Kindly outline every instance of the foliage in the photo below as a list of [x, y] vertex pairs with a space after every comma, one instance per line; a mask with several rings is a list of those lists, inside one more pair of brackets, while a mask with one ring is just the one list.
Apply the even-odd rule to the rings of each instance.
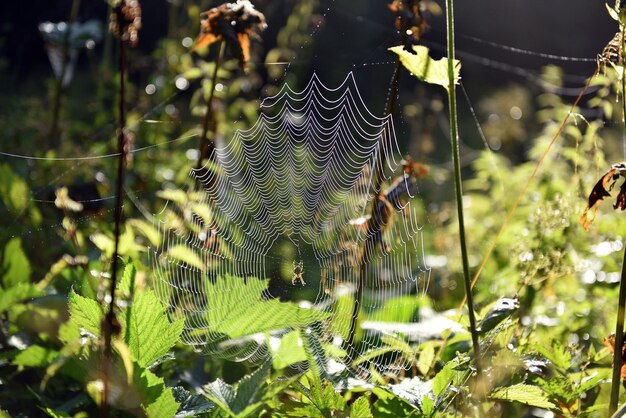
[[[527, 416], [540, 409], [559, 416], [603, 414], [608, 402], [611, 353], [602, 343], [614, 319], [626, 219], [597, 204], [624, 171], [622, 164], [605, 173], [607, 156], [622, 155], [620, 95], [622, 67], [613, 62], [591, 80], [592, 94], [571, 114], [530, 190], [523, 198], [475, 287], [483, 370], [479, 376], [470, 365], [466, 314], [448, 310], [461, 304], [458, 226], [451, 204], [451, 177], [447, 163], [434, 152], [429, 156], [430, 173], [420, 181], [419, 209], [429, 221], [424, 228], [427, 258], [436, 264], [426, 292], [387, 299], [371, 311], [361, 312], [355, 342], [359, 343], [368, 331], [381, 341], [380, 349], [357, 344], [358, 358], [348, 365], [370, 380], [347, 378], [347, 371], [327, 372], [347, 356], [340, 343], [327, 343], [324, 331], [345, 342], [356, 299], [348, 292], [333, 299], [334, 323], [326, 306], [305, 307], [306, 290], [299, 287], [280, 300], [266, 297], [273, 284], [291, 281], [292, 265], [278, 266], [272, 277], [253, 278], [213, 274], [200, 255], [182, 245], [167, 247], [166, 257], [198, 271], [207, 279], [208, 324], [203, 347], [218, 354], [220, 344], [254, 340], [262, 356], [242, 358], [205, 356], [178, 341], [187, 324], [153, 291], [158, 282], [153, 255], [164, 239], [154, 212], [194, 239], [203, 233], [191, 217], [200, 215], [208, 226], [214, 215], [186, 175], [198, 159], [197, 146], [187, 141], [198, 136], [199, 115], [205, 115], [211, 91], [215, 94], [214, 136], [220, 141], [258, 119], [258, 97], [276, 91], [275, 79], [296, 79], [310, 68], [294, 66], [286, 75], [283, 62], [290, 62], [322, 20], [317, 1], [301, 1], [285, 12], [265, 4], [265, 20], [242, 22], [234, 33], [210, 36], [232, 42], [235, 53], [218, 67], [214, 84], [215, 56], [196, 56], [185, 39], [218, 18], [187, 2], [172, 2], [167, 34], [150, 52], [141, 49], [131, 54], [128, 81], [128, 131], [146, 151], [129, 162], [123, 222], [118, 251], [126, 267], [116, 290], [112, 365], [109, 374], [111, 407], [116, 416], [180, 417], [307, 416], [323, 417], [472, 416]], [[40, 144], [47, 142], [41, 122], [49, 107], [46, 96], [13, 97], [0, 120], [1, 135], [11, 153], [35, 155], [42, 160], [24, 161], [8, 157], [0, 163], [1, 228], [0, 247], [0, 416], [96, 416], [102, 399], [102, 323], [110, 300], [105, 294], [110, 282], [115, 236], [110, 219], [114, 208], [109, 202], [115, 170], [108, 157], [65, 162], [54, 157], [110, 155], [114, 134], [111, 128], [113, 95], [116, 85], [110, 37], [103, 48], [84, 57], [98, 77], [77, 70], [61, 111], [59, 147], [45, 151]], [[486, 90], [475, 108], [490, 148], [467, 153], [475, 157], [465, 171], [464, 205], [471, 266], [475, 269], [513, 203], [512, 195], [521, 190], [561, 122], [569, 115], [570, 100], [562, 97], [564, 73], [556, 67], [545, 67], [536, 87], [516, 85]], [[439, 102], [439, 87], [429, 90], [425, 83], [448, 87], [447, 59], [435, 60], [423, 45], [403, 45], [390, 48], [415, 77], [409, 80], [421, 94], [419, 102], [403, 107], [406, 126], [426, 127]], [[261, 42], [250, 42], [252, 24], [267, 23], [265, 66], [259, 65]], [[469, 117], [459, 122], [467, 148], [475, 147], [480, 140]], [[434, 318], [426, 339], [388, 328], [421, 325]], [[586, 204], [600, 213], [587, 233], [577, 224]], [[236, 281], [241, 289], [239, 306], [231, 304], [225, 281]], [[81, 29], [69, 40], [82, 48], [85, 36], [96, 38], [96, 30]], [[393, 359], [393, 370], [361, 367], [377, 359]], [[612, 18], [623, 21], [623, 8], [609, 7]], [[305, 48], [298, 57], [304, 62], [317, 51]], [[624, 207], [624, 191], [619, 192], [618, 207]], [[144, 8], [143, 25], [153, 24]], [[221, 252], [229, 254], [228, 244], [220, 241]], [[598, 195], [593, 202], [585, 200], [592, 190]], [[410, 132], [423, 139], [428, 132]]]

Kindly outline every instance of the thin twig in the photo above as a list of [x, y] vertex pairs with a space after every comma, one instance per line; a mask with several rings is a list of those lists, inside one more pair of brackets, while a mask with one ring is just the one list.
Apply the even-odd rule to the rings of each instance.
[[223, 41], [219, 41], [217, 45], [217, 52], [214, 70], [212, 76], [211, 89], [206, 103], [207, 107], [203, 120], [202, 129], [202, 133], [199, 139], [198, 152], [199, 152], [196, 169], [200, 169], [205, 155], [205, 149], [209, 143], [208, 134], [212, 122], [214, 118], [213, 107], [213, 99], [216, 88], [218, 73], [223, 54]]

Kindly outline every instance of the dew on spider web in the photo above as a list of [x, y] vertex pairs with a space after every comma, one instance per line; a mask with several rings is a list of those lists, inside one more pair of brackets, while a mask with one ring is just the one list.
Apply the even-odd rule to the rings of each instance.
[[[272, 278], [263, 295], [264, 300], [296, 301], [301, 308], [324, 313], [324, 320], [312, 322], [305, 329], [321, 343], [311, 350], [346, 350], [332, 361], [332, 371], [352, 372], [366, 378], [371, 363], [380, 371], [397, 366], [395, 356], [359, 363], [357, 372], [349, 367], [354, 360], [346, 353], [356, 353], [353, 347], [346, 347], [361, 262], [365, 258], [368, 266], [363, 295], [361, 321], [367, 324], [357, 340], [362, 350], [382, 347], [381, 334], [374, 325], [377, 321], [401, 322], [402, 296], [420, 294], [418, 278], [427, 278], [430, 272], [424, 262], [420, 221], [410, 201], [416, 191], [415, 180], [406, 173], [384, 189], [385, 203], [379, 203], [377, 209], [388, 219], [380, 234], [366, 229], [372, 198], [380, 192], [373, 189], [373, 174], [380, 171], [387, 181], [402, 170], [402, 160], [391, 116], [377, 117], [367, 109], [351, 72], [339, 86], [329, 89], [315, 74], [303, 90], [295, 91], [285, 84], [276, 95], [262, 101], [260, 117], [250, 129], [237, 131], [227, 144], [215, 148], [209, 163], [191, 174], [203, 185], [196, 204], [179, 215], [190, 223], [186, 228], [165, 218], [158, 223], [165, 240], [152, 254], [157, 292], [174, 318], [185, 318], [186, 326], [182, 340], [208, 354], [226, 356], [242, 360], [277, 354], [263, 335], [247, 335], [237, 343], [226, 341], [224, 335], [236, 334], [208, 301], [217, 298], [209, 292], [220, 291], [218, 306], [236, 306], [243, 311], [242, 301], [254, 301], [260, 279]], [[291, 331], [266, 329], [273, 341]], [[304, 280], [291, 282], [299, 273]], [[293, 310], [291, 315], [302, 315], [301, 311]], [[301, 262], [302, 270], [295, 269]]]

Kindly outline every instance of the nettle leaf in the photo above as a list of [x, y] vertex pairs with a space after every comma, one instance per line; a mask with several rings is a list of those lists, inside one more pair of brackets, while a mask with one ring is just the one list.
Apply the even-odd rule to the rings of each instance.
[[361, 396], [352, 404], [351, 409], [351, 416], [356, 417], [369, 418], [373, 418], [373, 415], [371, 411], [370, 406], [369, 400], [365, 396]]
[[[310, 309], [300, 308], [295, 304], [287, 302], [282, 302], [277, 299], [263, 300], [262, 295], [267, 287], [268, 281], [251, 278], [247, 280], [237, 277], [228, 275], [223, 277], [218, 277], [214, 283], [206, 283], [207, 306], [212, 307], [207, 316], [211, 331], [227, 335], [231, 338], [238, 338], [262, 332], [285, 328], [301, 328], [313, 322], [320, 321], [327, 317], [326, 313]], [[232, 296], [233, 281], [238, 281], [238, 297], [234, 300]]]
[[22, 248], [21, 239], [18, 237], [10, 240], [6, 245], [4, 249], [2, 264], [0, 271], [2, 274], [1, 282], [2, 288], [7, 289], [19, 283], [28, 283], [31, 273], [31, 269], [30, 264]]
[[213, 402], [221, 409], [227, 411], [231, 411], [231, 406], [234, 402], [236, 392], [233, 386], [230, 385], [218, 378], [217, 380], [203, 387], [206, 396], [209, 400]]
[[271, 366], [271, 361], [265, 361], [261, 367], [254, 372], [243, 377], [238, 383], [233, 406], [233, 411], [238, 414], [244, 411], [249, 407], [252, 406], [260, 400], [261, 396], [260, 390], [269, 373]]
[[169, 418], [174, 416], [179, 408], [179, 404], [173, 396], [172, 389], [165, 386], [164, 380], [151, 372], [147, 369], [139, 368], [135, 363], [135, 376], [134, 383], [140, 393], [142, 401], [142, 408], [145, 412], [148, 418]]
[[125, 339], [133, 356], [142, 367], [148, 366], [167, 353], [178, 340], [184, 325], [183, 318], [170, 324], [164, 309], [155, 294], [148, 289], [136, 295], [131, 305], [125, 310], [126, 326]]
[[236, 385], [235, 387], [226, 383], [219, 379], [204, 387], [205, 396], [223, 410], [234, 416], [246, 416], [253, 412], [261, 406], [263, 399], [262, 395], [266, 392], [262, 388], [271, 368], [271, 359], [267, 359], [262, 366], [252, 373], [243, 377]]
[[170, 418], [174, 416], [178, 410], [179, 404], [174, 398], [171, 388], [165, 388], [161, 394], [155, 401], [148, 405], [148, 407], [144, 409], [149, 418]]
[[[411, 52], [407, 50], [402, 46], [391, 47], [390, 50], [398, 55], [402, 64], [413, 75], [422, 81], [431, 84], [439, 85], [447, 89], [449, 88], [448, 65], [448, 59], [444, 57], [438, 60], [432, 59], [429, 54], [429, 49], [421, 45], [414, 45]], [[454, 85], [458, 84], [460, 79], [460, 72], [461, 64], [459, 60], [454, 60]]]
[[527, 405], [550, 410], [557, 408], [554, 404], [548, 400], [546, 393], [536, 386], [521, 384], [511, 386], [495, 388], [489, 395], [489, 399], [506, 401], [519, 402]]
[[83, 328], [97, 337], [100, 333], [101, 322], [103, 315], [102, 309], [97, 301], [80, 296], [72, 288], [69, 297], [70, 323], [74, 326], [79, 329]]

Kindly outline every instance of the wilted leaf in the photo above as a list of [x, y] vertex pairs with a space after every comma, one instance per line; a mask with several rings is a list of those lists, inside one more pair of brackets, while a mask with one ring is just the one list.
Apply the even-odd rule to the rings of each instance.
[[265, 18], [263, 14], [256, 10], [252, 4], [246, 0], [238, 0], [234, 3], [225, 3], [217, 7], [211, 9], [201, 14], [201, 30], [200, 35], [194, 47], [194, 49], [210, 45], [221, 40], [225, 41], [233, 55], [238, 58], [242, 69], [246, 69], [250, 54], [250, 37], [255, 35], [257, 30], [261, 31], [266, 28]]
[[[588, 198], [588, 204], [579, 220], [584, 229], [588, 230], [597, 213], [598, 207], [602, 200], [611, 196], [611, 192], [620, 176], [626, 178], [626, 161], [613, 164], [609, 170], [603, 174], [594, 187]], [[620, 208], [622, 210], [626, 209], [626, 180], [622, 184], [615, 203], [614, 209]]]
[[[430, 84], [434, 84], [439, 85], [447, 89], [449, 88], [448, 69], [448, 61], [445, 57], [438, 60], [432, 59], [429, 55], [429, 49], [423, 45], [411, 46], [412, 51], [408, 51], [402, 46], [391, 47], [390, 50], [398, 55], [402, 64], [417, 78]], [[461, 63], [457, 60], [454, 61], [454, 84], [459, 84]]]
[[[622, 340], [622, 355], [621, 353], [622, 363], [620, 376], [624, 384], [626, 385], [626, 336], [624, 336]], [[615, 343], [615, 333], [612, 333], [604, 339], [603, 344], [608, 347], [610, 352], [614, 355]]]

